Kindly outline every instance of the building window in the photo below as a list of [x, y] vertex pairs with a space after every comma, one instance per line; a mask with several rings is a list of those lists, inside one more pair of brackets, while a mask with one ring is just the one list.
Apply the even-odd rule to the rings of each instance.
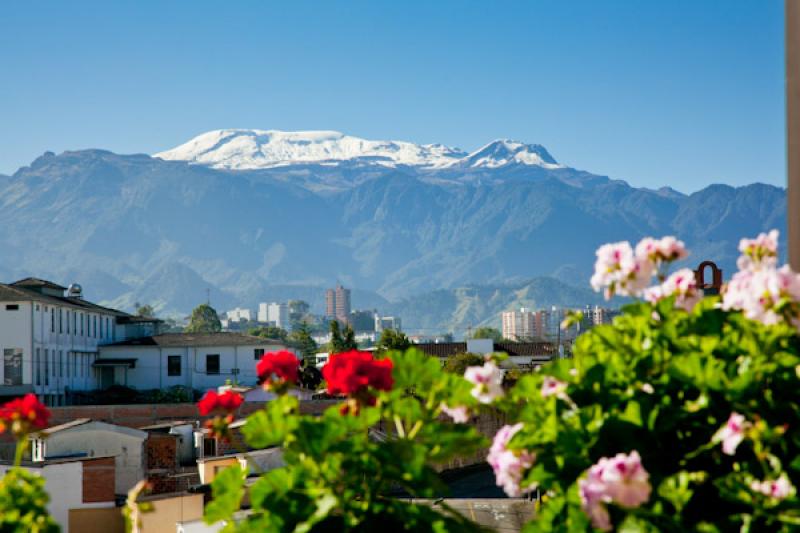
[[218, 375], [220, 372], [220, 358], [219, 354], [206, 354], [206, 373], [209, 375]]
[[80, 335], [83, 336], [84, 334], [84, 326], [85, 316], [82, 312], [80, 315]]
[[59, 333], [63, 333], [63, 309], [59, 308]]
[[34, 376], [36, 386], [41, 385], [40, 372], [40, 348], [36, 348], [34, 351]]
[[53, 308], [50, 313], [51, 319], [51, 332], [55, 332], [55, 309]]
[[19, 348], [3, 349], [4, 365], [4, 385], [9, 386], [15, 386], [22, 385], [22, 349]]
[[262, 348], [258, 348], [254, 349], [254, 358], [255, 360], [259, 360], [263, 357], [265, 350]]
[[102, 339], [104, 335], [103, 321], [103, 317], [100, 317], [100, 329], [99, 338], [101, 338]]
[[44, 383], [46, 386], [49, 385], [49, 350], [45, 348], [44, 353]]
[[216, 438], [211, 437], [203, 439], [203, 457], [207, 457], [211, 456], [212, 457], [217, 455], [217, 443]]
[[93, 319], [93, 333], [92, 335], [95, 339], [97, 336], [97, 317], [96, 315], [92, 317]]
[[64, 368], [63, 351], [60, 350], [58, 353], [59, 365], [59, 377], [64, 377]]
[[77, 334], [77, 315], [76, 311], [72, 311], [72, 327], [71, 331], [73, 334]]
[[18, 311], [19, 309], [19, 305], [17, 304], [7, 304], [5, 307], [7, 311]]
[[168, 376], [181, 376], [181, 355], [169, 355], [168, 358]]

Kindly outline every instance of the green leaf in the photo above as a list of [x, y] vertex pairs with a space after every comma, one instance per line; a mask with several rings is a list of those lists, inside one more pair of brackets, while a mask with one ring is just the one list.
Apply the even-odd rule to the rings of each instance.
[[210, 525], [219, 521], [226, 520], [230, 520], [234, 512], [238, 511], [241, 505], [241, 501], [244, 494], [244, 483], [246, 475], [246, 471], [237, 464], [228, 467], [219, 472], [212, 483], [212, 501], [205, 507], [204, 519], [205, 523]]

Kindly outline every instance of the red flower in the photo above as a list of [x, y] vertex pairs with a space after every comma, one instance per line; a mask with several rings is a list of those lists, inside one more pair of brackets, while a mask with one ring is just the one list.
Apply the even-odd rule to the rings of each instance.
[[329, 361], [322, 369], [323, 376], [327, 383], [329, 394], [337, 394], [356, 395], [364, 392], [369, 388], [380, 390], [389, 390], [393, 387], [392, 368], [392, 360], [388, 359], [375, 360], [370, 352], [352, 351], [331, 355]]
[[201, 416], [206, 416], [216, 411], [223, 411], [231, 413], [240, 407], [244, 400], [240, 394], [227, 390], [222, 395], [213, 390], [208, 390], [197, 404]]
[[281, 381], [289, 383], [297, 383], [298, 379], [298, 371], [300, 362], [294, 354], [284, 350], [276, 352], [270, 352], [264, 355], [257, 365], [257, 372], [260, 383], [271, 382], [274, 375]]
[[15, 399], [3, 405], [0, 409], [0, 432], [4, 431], [9, 424], [16, 435], [20, 435], [28, 433], [31, 428], [42, 429], [47, 427], [50, 416], [49, 410], [41, 403], [38, 400], [34, 394], [28, 393], [22, 398]]

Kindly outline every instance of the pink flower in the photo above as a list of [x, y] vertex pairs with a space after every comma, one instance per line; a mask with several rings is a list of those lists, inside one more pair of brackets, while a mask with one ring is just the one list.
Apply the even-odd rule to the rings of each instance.
[[661, 285], [649, 288], [644, 291], [644, 298], [651, 303], [655, 303], [663, 299], [671, 296], [675, 296], [675, 306], [690, 312], [696, 304], [703, 298], [699, 291], [694, 273], [691, 269], [681, 269], [669, 276]]
[[567, 384], [556, 379], [550, 376], [546, 376], [544, 379], [541, 390], [542, 397], [547, 397], [553, 395], [560, 397], [564, 396], [567, 388]]
[[779, 234], [778, 230], [772, 230], [768, 233], [762, 233], [754, 239], [741, 239], [739, 246], [739, 251], [743, 254], [737, 261], [737, 265], [740, 270], [757, 270], [763, 268], [772, 268], [776, 266], [777, 262], [777, 256], [778, 240]]
[[467, 423], [469, 420], [469, 412], [466, 406], [459, 406], [452, 408], [442, 402], [441, 407], [442, 411], [451, 418], [452, 418], [455, 423]]
[[509, 497], [517, 497], [535, 488], [535, 483], [525, 487], [520, 486], [525, 472], [533, 466], [536, 458], [535, 453], [524, 450], [512, 450], [508, 448], [508, 444], [516, 433], [524, 426], [521, 422], [512, 426], [507, 425], [502, 427], [496, 434], [487, 457], [487, 462], [492, 466], [498, 486], [502, 487]]
[[642, 465], [640, 456], [636, 450], [628, 454], [621, 453], [612, 458], [602, 458], [588, 470], [587, 476], [579, 481], [579, 489], [583, 509], [590, 518], [594, 527], [604, 530], [611, 529], [610, 519], [605, 504], [612, 503], [627, 508], [635, 508], [649, 500], [652, 488], [649, 481], [649, 475]]
[[629, 242], [619, 242], [602, 245], [596, 252], [597, 259], [595, 265], [595, 272], [591, 279], [591, 284], [595, 291], [604, 290], [605, 299], [609, 299], [616, 294], [627, 296], [638, 296], [649, 283], [652, 277], [654, 265], [647, 257], [641, 258], [635, 256]]
[[666, 236], [660, 239], [654, 239], [650, 237], [646, 237], [639, 242], [636, 247], [635, 252], [636, 257], [644, 260], [648, 260], [658, 265], [686, 258], [688, 256], [688, 252], [683, 242], [672, 236]]
[[769, 325], [784, 321], [800, 328], [800, 276], [792, 271], [790, 266], [786, 265], [778, 269], [767, 267], [756, 270], [743, 270], [735, 274], [724, 290], [722, 304], [722, 308], [726, 310], [741, 310], [746, 317]]
[[745, 430], [751, 426], [749, 422], [745, 420], [744, 416], [733, 411], [728, 420], [724, 426], [717, 431], [713, 438], [713, 442], [722, 442], [723, 453], [730, 455], [734, 455], [739, 444], [743, 441], [745, 434]]
[[781, 474], [779, 478], [775, 480], [761, 481], [755, 481], [751, 483], [751, 489], [756, 492], [760, 493], [764, 495], [778, 500], [782, 500], [793, 495], [795, 491], [785, 474]]
[[492, 403], [496, 399], [500, 397], [504, 394], [502, 387], [503, 374], [493, 361], [488, 361], [482, 366], [472, 366], [467, 368], [464, 375], [465, 379], [474, 384], [471, 394], [480, 402], [486, 404]]

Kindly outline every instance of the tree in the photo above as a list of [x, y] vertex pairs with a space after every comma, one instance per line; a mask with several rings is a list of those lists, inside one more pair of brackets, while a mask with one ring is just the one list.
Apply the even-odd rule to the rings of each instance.
[[189, 324], [185, 330], [188, 333], [212, 333], [221, 331], [221, 323], [218, 317], [216, 310], [207, 304], [201, 304], [193, 310]]
[[345, 326], [344, 332], [342, 332], [338, 321], [332, 320], [329, 325], [331, 338], [328, 347], [330, 353], [333, 354], [346, 352], [350, 350], [354, 350], [358, 348], [353, 329], [349, 324]]
[[501, 342], [503, 339], [501, 332], [495, 328], [489, 327], [478, 327], [474, 332], [472, 336], [473, 339], [490, 339], [496, 342]]
[[151, 318], [155, 318], [155, 312], [152, 306], [148, 304], [141, 304], [137, 301], [134, 305], [135, 311], [135, 315], [139, 317]]
[[377, 350], [381, 352], [392, 350], [404, 351], [410, 347], [411, 343], [405, 334], [400, 331], [392, 329], [384, 329], [381, 334], [381, 336], [377, 344]]
[[315, 362], [314, 357], [318, 349], [318, 345], [311, 336], [310, 331], [306, 322], [302, 322], [297, 329], [291, 332], [287, 337], [287, 341], [290, 346], [300, 350], [303, 355], [306, 365], [313, 365]]
[[484, 364], [484, 357], [477, 354], [467, 352], [455, 354], [447, 358], [444, 365], [444, 370], [456, 374], [463, 375], [468, 366], [480, 366]]
[[285, 342], [288, 340], [288, 332], [281, 328], [274, 326], [262, 326], [260, 327], [252, 328], [247, 332], [251, 335], [269, 339], [279, 340]]

